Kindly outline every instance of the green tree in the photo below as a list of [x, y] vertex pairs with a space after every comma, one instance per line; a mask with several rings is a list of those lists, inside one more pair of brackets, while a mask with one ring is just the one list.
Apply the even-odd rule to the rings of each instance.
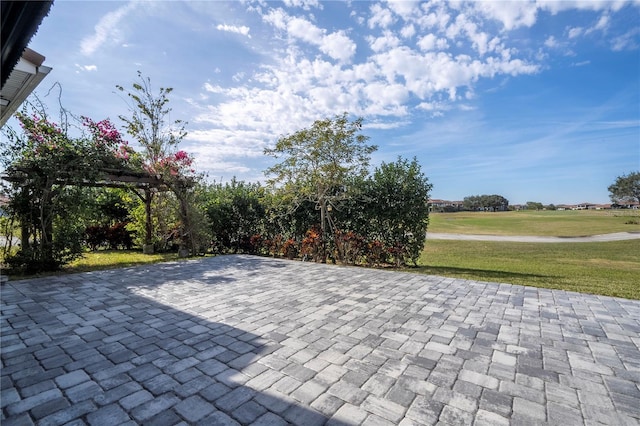
[[[199, 251], [195, 242], [199, 238], [195, 230], [202, 228], [194, 222], [202, 218], [196, 206], [193, 205], [194, 170], [190, 168], [193, 160], [185, 151], [176, 148], [186, 135], [185, 124], [181, 119], [170, 122], [169, 115], [172, 110], [168, 105], [172, 88], [161, 87], [156, 95], [149, 79], [144, 77], [138, 70], [138, 82], [133, 82], [131, 90], [125, 90], [123, 86], [117, 85], [117, 89], [126, 94], [132, 103], [129, 107], [132, 116], [118, 116], [124, 122], [127, 133], [134, 137], [142, 147], [142, 168], [152, 175], [157, 176], [173, 191], [179, 204], [181, 246], [194, 254]], [[153, 231], [152, 206], [156, 189], [149, 187], [136, 192], [145, 205], [145, 251], [150, 252], [154, 240]]]
[[488, 195], [484, 195], [468, 196], [463, 199], [463, 204], [465, 209], [473, 211], [505, 211], [508, 209], [509, 201], [501, 195]]
[[526, 204], [526, 208], [529, 210], [543, 210], [544, 208], [543, 204], [539, 202], [535, 202], [529, 201]]
[[640, 171], [636, 171], [628, 174], [617, 177], [614, 183], [608, 187], [608, 189], [612, 202], [619, 204], [630, 201], [640, 202]]
[[132, 102], [129, 106], [131, 117], [120, 115], [119, 118], [124, 122], [127, 133], [134, 137], [143, 149], [144, 167], [153, 172], [159, 171], [161, 162], [168, 156], [176, 151], [176, 148], [186, 135], [185, 124], [182, 120], [176, 120], [171, 123], [168, 122], [168, 116], [172, 109], [166, 105], [170, 102], [169, 96], [174, 89], [161, 87], [156, 95], [153, 90], [150, 79], [143, 77], [139, 70], [137, 73], [139, 82], [132, 83], [132, 90], [126, 90], [122, 85], [115, 85], [119, 91], [125, 93]]
[[277, 187], [290, 199], [292, 207], [296, 208], [306, 202], [314, 203], [320, 215], [319, 221], [324, 239], [328, 230], [333, 230], [332, 210], [339, 208], [342, 202], [351, 196], [348, 185], [353, 176], [367, 176], [371, 153], [378, 148], [367, 144], [368, 137], [361, 134], [363, 118], [358, 118], [353, 121], [349, 121], [347, 113], [316, 121], [311, 126], [279, 139], [273, 148], [265, 150], [265, 154], [282, 160], [264, 172], [271, 178], [267, 182]]
[[107, 120], [96, 122], [84, 117], [82, 123], [87, 131], [80, 137], [71, 137], [63, 128], [47, 119], [46, 112], [33, 107], [30, 114], [26, 109], [16, 115], [23, 132], [8, 130], [2, 157], [11, 185], [9, 211], [20, 223], [21, 233], [21, 249], [11, 260], [12, 267], [30, 272], [53, 270], [80, 255], [82, 230], [78, 216], [80, 207], [86, 204], [82, 190], [68, 188], [71, 184], [80, 186], [99, 179], [106, 168], [126, 168], [128, 162], [119, 154], [127, 151], [126, 145], [113, 125]]
[[415, 265], [424, 247], [429, 219], [428, 199], [432, 186], [422, 171], [420, 165], [415, 158], [411, 161], [399, 157], [395, 163], [383, 163], [375, 169], [372, 177], [368, 180], [364, 200], [361, 206], [365, 220], [360, 222], [365, 226], [359, 232], [364, 235], [370, 240], [378, 240], [384, 243], [394, 259], [394, 263], [398, 266], [405, 264], [410, 261]]
[[203, 190], [204, 211], [209, 222], [212, 236], [214, 240], [214, 249], [219, 252], [231, 251], [235, 253], [239, 251], [251, 251], [250, 237], [262, 233], [265, 216], [265, 207], [263, 203], [264, 189], [260, 184], [245, 183], [234, 178], [231, 182], [223, 185], [219, 183], [207, 186]]

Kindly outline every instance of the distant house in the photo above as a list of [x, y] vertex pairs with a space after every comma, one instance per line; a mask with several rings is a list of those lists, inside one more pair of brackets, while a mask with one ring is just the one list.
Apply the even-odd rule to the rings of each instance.
[[640, 203], [636, 202], [625, 202], [621, 204], [614, 204], [610, 207], [612, 208], [617, 209], [628, 209], [639, 210], [640, 208]]
[[616, 205], [608, 204], [581, 203], [574, 205], [560, 204], [556, 206], [556, 210], [561, 210], [559, 211], [568, 210], [602, 210], [616, 208], [624, 208], [622, 207], [616, 207]]
[[571, 209], [574, 210], [586, 210], [591, 209], [592, 206], [596, 206], [594, 204], [588, 203], [581, 203], [577, 205], [576, 205]]

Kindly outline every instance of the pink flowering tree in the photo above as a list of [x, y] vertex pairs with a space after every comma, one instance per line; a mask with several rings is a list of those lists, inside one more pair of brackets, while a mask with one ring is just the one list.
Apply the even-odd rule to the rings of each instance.
[[[192, 200], [193, 192], [197, 177], [192, 167], [193, 157], [183, 150], [179, 150], [178, 146], [186, 135], [185, 123], [180, 120], [169, 121], [171, 108], [167, 106], [172, 88], [161, 87], [157, 93], [153, 91], [150, 79], [144, 77], [138, 71], [138, 81], [134, 82], [130, 90], [120, 86], [115, 87], [125, 95], [129, 105], [130, 115], [118, 117], [125, 123], [126, 132], [141, 146], [142, 168], [150, 174], [159, 178], [173, 193], [178, 203], [180, 244], [181, 248], [195, 254], [198, 250], [200, 235], [195, 224], [201, 216]], [[152, 243], [159, 238], [154, 236], [152, 213], [152, 205], [157, 197], [162, 195], [152, 188], [138, 191], [138, 195], [144, 203], [146, 212], [145, 237], [145, 250], [149, 253], [152, 249]]]
[[81, 255], [81, 236], [74, 231], [73, 224], [68, 224], [62, 219], [73, 203], [70, 193], [66, 188], [71, 185], [86, 185], [101, 179], [106, 168], [129, 168], [132, 152], [116, 128], [109, 120], [96, 121], [83, 117], [81, 125], [84, 130], [80, 137], [72, 137], [56, 123], [48, 119], [44, 113], [35, 109], [30, 114], [25, 111], [15, 114], [22, 131], [9, 131], [2, 158], [10, 186], [11, 200], [9, 206], [10, 213], [21, 223], [21, 248], [10, 260], [11, 266], [31, 272], [55, 269]]

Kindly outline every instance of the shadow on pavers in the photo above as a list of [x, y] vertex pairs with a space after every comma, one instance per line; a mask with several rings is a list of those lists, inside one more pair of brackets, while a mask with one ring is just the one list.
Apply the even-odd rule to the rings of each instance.
[[[266, 333], [261, 336], [159, 303], [154, 299], [133, 293], [138, 289], [154, 289], [176, 280], [206, 282], [208, 293], [218, 285], [231, 284], [233, 279], [221, 279], [221, 270], [227, 268], [246, 268], [250, 265], [282, 267], [268, 259], [239, 264], [231, 260], [222, 262], [217, 270], [203, 267], [198, 261], [149, 265], [117, 270], [27, 280], [6, 284], [2, 290], [1, 404], [3, 425], [84, 423], [101, 425], [131, 424], [170, 425], [182, 422], [205, 425], [270, 424], [322, 425], [329, 421], [327, 416], [297, 402], [286, 394], [287, 388], [301, 380], [280, 371], [283, 359], [270, 355], [279, 348], [282, 337], [276, 333]], [[185, 279], [185, 267], [190, 267], [194, 274]], [[332, 420], [330, 424], [346, 424]]]

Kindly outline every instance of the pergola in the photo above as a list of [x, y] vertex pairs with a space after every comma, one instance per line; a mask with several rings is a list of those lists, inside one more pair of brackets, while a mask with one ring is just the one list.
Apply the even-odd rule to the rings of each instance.
[[[185, 220], [187, 211], [186, 200], [177, 193], [175, 186], [169, 185], [161, 176], [142, 171], [123, 168], [118, 169], [112, 168], [99, 168], [101, 178], [96, 180], [70, 180], [62, 178], [56, 179], [52, 184], [64, 186], [68, 185], [75, 186], [120, 188], [134, 190], [134, 193], [145, 203], [145, 244], [142, 251], [146, 254], [153, 253], [153, 245], [151, 241], [153, 232], [151, 203], [155, 192], [175, 191], [181, 206], [181, 213]], [[33, 170], [15, 167], [10, 169], [0, 177], [5, 181], [21, 184], [27, 183]], [[194, 183], [190, 178], [182, 177], [176, 181], [182, 189], [186, 189]], [[22, 231], [22, 241], [28, 241], [29, 238], [23, 226]]]

